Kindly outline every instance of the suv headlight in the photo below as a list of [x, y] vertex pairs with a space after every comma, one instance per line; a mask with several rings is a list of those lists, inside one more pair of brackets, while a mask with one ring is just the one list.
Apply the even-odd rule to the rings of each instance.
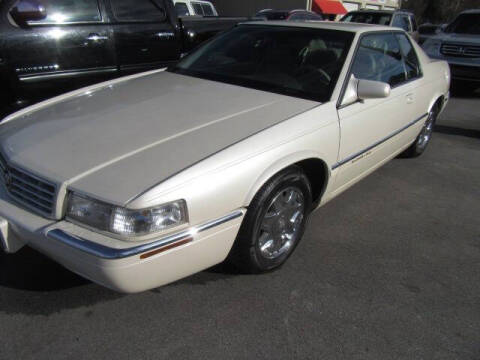
[[430, 56], [438, 56], [440, 52], [441, 44], [442, 44], [441, 41], [437, 40], [427, 39], [422, 46], [422, 47], [426, 53]]
[[127, 240], [135, 240], [135, 238], [142, 237], [161, 232], [188, 223], [188, 214], [185, 200], [179, 200], [146, 209], [134, 210], [112, 205], [90, 198], [86, 196], [71, 192], [68, 197], [66, 214], [67, 218], [77, 223], [105, 232], [115, 234]]

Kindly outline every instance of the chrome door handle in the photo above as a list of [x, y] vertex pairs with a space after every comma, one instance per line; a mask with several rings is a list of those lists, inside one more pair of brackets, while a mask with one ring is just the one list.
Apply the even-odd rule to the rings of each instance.
[[97, 41], [102, 41], [110, 39], [107, 37], [109, 36], [102, 36], [98, 34], [92, 33], [87, 38], [87, 40], [96, 42]]

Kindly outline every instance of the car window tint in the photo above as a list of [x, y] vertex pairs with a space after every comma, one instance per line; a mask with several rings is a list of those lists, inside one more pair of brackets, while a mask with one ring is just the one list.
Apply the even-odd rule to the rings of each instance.
[[322, 101], [328, 100], [342, 68], [353, 37], [353, 33], [340, 31], [291, 27], [281, 27], [250, 25], [243, 25], [231, 30], [203, 46], [182, 60], [174, 70], [184, 74], [250, 87], [283, 94]]
[[214, 14], [212, 7], [208, 4], [202, 4], [201, 7], [202, 5], [203, 14], [206, 16], [213, 16]]
[[407, 16], [403, 15], [396, 15], [393, 20], [392, 25], [393, 27], [397, 27], [402, 29], [408, 32], [410, 31], [410, 24]]
[[201, 4], [197, 3], [191, 3], [192, 6], [194, 10], [196, 15], [204, 15], [203, 12], [203, 10]]
[[[39, 2], [45, 9], [47, 15], [45, 19], [37, 21], [29, 21], [28, 24], [56, 24], [78, 22], [93, 22], [102, 20], [97, 0], [43, 0]], [[21, 0], [14, 4], [20, 12], [24, 9], [30, 9], [32, 6], [31, 1], [25, 0]]]
[[421, 73], [419, 61], [416, 53], [409, 39], [403, 34], [397, 34], [396, 36], [399, 42], [401, 51], [403, 55], [405, 63], [405, 66], [407, 74], [407, 79], [413, 79], [419, 77]]
[[391, 33], [381, 33], [364, 36], [362, 39], [355, 57], [352, 69], [353, 74], [358, 78], [362, 79], [385, 82], [394, 87], [406, 81], [405, 69], [402, 56], [400, 51], [400, 47], [396, 37]]
[[159, 21], [164, 20], [165, 16], [165, 12], [163, 8], [159, 6], [157, 1], [149, 0], [112, 0], [111, 2], [116, 19], [122, 21]]
[[190, 13], [187, 4], [182, 2], [179, 2], [175, 4], [175, 9], [178, 17], [179, 16], [186, 16], [190, 15]]

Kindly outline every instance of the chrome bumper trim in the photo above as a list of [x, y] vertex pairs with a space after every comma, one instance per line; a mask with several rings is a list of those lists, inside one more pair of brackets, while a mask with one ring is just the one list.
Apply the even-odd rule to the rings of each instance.
[[153, 242], [128, 248], [120, 249], [108, 247], [68, 233], [60, 229], [54, 229], [47, 232], [47, 238], [58, 241], [76, 249], [94, 256], [104, 259], [113, 260], [126, 258], [161, 248], [186, 239], [190, 238], [196, 234], [210, 229], [235, 219], [244, 215], [245, 210], [241, 209], [233, 212], [225, 216], [198, 226], [190, 228], [162, 238]]

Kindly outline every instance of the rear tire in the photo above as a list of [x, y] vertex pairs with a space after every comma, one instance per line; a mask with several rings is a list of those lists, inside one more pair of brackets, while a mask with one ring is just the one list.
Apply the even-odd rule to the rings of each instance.
[[304, 172], [298, 166], [292, 166], [277, 174], [264, 185], [255, 196], [250, 205], [236, 240], [227, 260], [231, 264], [243, 273], [260, 273], [273, 270], [281, 266], [293, 252], [303, 235], [312, 204], [312, 193], [310, 184]]
[[437, 102], [433, 107], [429, 113], [424, 125], [420, 133], [412, 145], [401, 154], [402, 157], [411, 158], [418, 157], [423, 154], [431, 140], [433, 133], [436, 121], [439, 113], [440, 106]]

